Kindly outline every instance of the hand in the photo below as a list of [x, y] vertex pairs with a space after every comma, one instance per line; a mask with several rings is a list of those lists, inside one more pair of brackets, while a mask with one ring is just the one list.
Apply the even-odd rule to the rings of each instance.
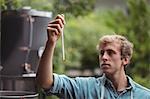
[[51, 21], [50, 22], [48, 25], [47, 29], [48, 41], [51, 43], [56, 43], [60, 36], [63, 30], [65, 22], [64, 16], [62, 13], [61, 15], [57, 15], [55, 19]]

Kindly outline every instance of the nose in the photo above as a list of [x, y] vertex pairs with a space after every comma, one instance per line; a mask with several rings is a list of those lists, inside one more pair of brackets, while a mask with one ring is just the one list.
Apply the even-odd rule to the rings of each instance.
[[107, 61], [108, 59], [108, 55], [105, 51], [103, 54], [104, 55], [100, 55], [100, 59], [103, 61]]

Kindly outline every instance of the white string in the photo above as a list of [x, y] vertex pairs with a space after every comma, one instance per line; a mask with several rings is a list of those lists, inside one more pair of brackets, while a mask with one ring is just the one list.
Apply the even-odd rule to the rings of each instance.
[[133, 91], [131, 89], [131, 99], [133, 99]]

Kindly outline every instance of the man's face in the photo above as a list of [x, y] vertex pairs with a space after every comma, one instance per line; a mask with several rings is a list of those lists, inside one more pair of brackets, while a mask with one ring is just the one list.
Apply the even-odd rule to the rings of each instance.
[[123, 63], [121, 59], [120, 45], [118, 43], [114, 42], [112, 43], [102, 44], [100, 47], [99, 62], [100, 60], [100, 67], [105, 74], [108, 75], [106, 74], [110, 75], [114, 74], [120, 71], [124, 68]]

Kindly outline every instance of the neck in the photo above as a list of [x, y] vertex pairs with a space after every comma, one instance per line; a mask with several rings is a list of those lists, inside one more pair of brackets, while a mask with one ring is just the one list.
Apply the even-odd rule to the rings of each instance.
[[114, 75], [106, 75], [109, 80], [111, 80], [112, 83], [114, 88], [115, 88], [116, 91], [123, 91], [125, 88], [126, 90], [126, 88], [128, 84], [126, 76], [124, 71], [119, 73], [118, 73]]

